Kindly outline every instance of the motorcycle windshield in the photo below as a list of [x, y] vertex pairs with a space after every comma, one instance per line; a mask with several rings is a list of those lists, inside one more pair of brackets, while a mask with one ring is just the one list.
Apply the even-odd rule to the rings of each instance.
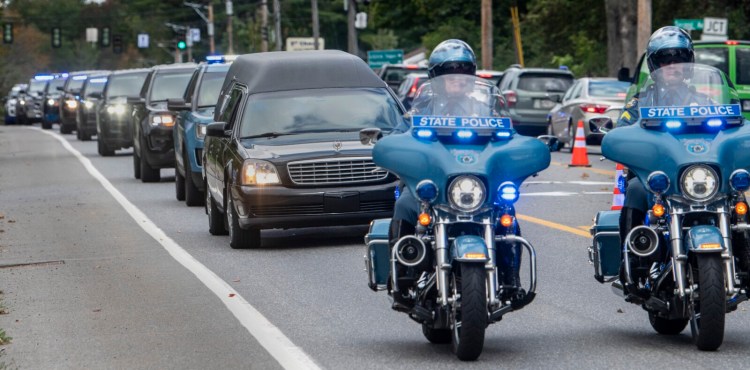
[[373, 160], [379, 166], [397, 175], [414, 194], [417, 183], [423, 180], [431, 180], [438, 186], [438, 203], [446, 203], [446, 189], [452, 180], [460, 175], [474, 175], [482, 181], [487, 190], [483, 204], [492, 203], [497, 194], [497, 186], [506, 181], [511, 181], [519, 185], [526, 178], [548, 167], [550, 163], [549, 147], [537, 139], [516, 134], [504, 108], [504, 100], [495, 86], [480, 78], [468, 75], [451, 74], [433, 78], [421, 87], [407, 116], [411, 122], [411, 127], [403, 133], [392, 134], [378, 141], [373, 150]]
[[[716, 171], [721, 179], [721, 192], [728, 192], [728, 177], [736, 169], [750, 167], [750, 129], [741, 115], [740, 100], [732, 85], [721, 71], [711, 66], [688, 63], [666, 65], [654, 71], [636, 97], [637, 102], [625, 112], [637, 115], [638, 122], [630, 126], [617, 128], [609, 132], [602, 141], [602, 154], [607, 158], [624, 165], [633, 171], [644, 184], [649, 174], [655, 171], [663, 171], [669, 176], [671, 184], [678, 184], [681, 173], [691, 165], [700, 163], [708, 165]], [[670, 186], [666, 194], [680, 193], [680, 186]]]

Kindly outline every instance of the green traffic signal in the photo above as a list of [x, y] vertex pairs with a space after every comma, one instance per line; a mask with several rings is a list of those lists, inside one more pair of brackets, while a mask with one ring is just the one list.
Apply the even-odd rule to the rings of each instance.
[[182, 50], [186, 49], [186, 42], [182, 40], [179, 40], [177, 44], [178, 49]]

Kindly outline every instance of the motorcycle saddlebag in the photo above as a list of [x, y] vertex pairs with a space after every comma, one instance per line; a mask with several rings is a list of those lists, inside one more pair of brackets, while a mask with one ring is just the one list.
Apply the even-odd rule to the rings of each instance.
[[386, 290], [390, 269], [390, 250], [388, 241], [388, 237], [391, 219], [376, 219], [371, 222], [368, 232], [365, 237], [366, 251], [364, 258], [365, 260], [365, 267], [368, 277], [368, 287], [374, 291]]
[[618, 277], [621, 260], [621, 245], [619, 233], [619, 224], [620, 210], [615, 211], [602, 211], [598, 212], [595, 218], [594, 223], [590, 230], [593, 240], [593, 244], [589, 249], [589, 260], [594, 266], [595, 279], [601, 283], [610, 281], [614, 278]]

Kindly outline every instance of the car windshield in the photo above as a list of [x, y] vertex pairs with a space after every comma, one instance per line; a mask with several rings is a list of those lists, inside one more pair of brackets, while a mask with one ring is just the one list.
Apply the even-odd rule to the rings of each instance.
[[198, 107], [204, 107], [215, 106], [218, 100], [220, 91], [225, 77], [227, 73], [226, 71], [222, 72], [208, 72], [203, 75], [198, 96]]
[[132, 96], [138, 96], [144, 84], [147, 73], [142, 73], [134, 74], [114, 75], [110, 77], [107, 89], [107, 97], [110, 98], [125, 96], [125, 97]]
[[85, 92], [86, 96], [87, 96], [92, 93], [101, 93], [103, 90], [106, 83], [106, 79], [91, 79], [88, 84], [86, 84]]
[[697, 48], [694, 50], [695, 54], [695, 63], [710, 65], [717, 68], [728, 75], [728, 48], [724, 47], [713, 47], [709, 48]]
[[308, 132], [355, 131], [373, 126], [388, 132], [404, 120], [398, 104], [384, 88], [333, 88], [328, 89], [300, 90], [264, 93], [250, 96], [246, 104], [240, 128], [241, 137], [247, 137], [261, 135], [271, 132], [282, 134], [292, 134]]
[[593, 97], [609, 98], [624, 99], [630, 84], [626, 82], [611, 80], [613, 81], [590, 81], [588, 89], [588, 94]]
[[29, 92], [36, 92], [43, 91], [48, 81], [38, 80], [31, 80], [29, 86]]
[[153, 102], [158, 101], [165, 101], [168, 99], [182, 98], [192, 75], [193, 71], [185, 71], [187, 72], [175, 73], [165, 73], [157, 74], [151, 88], [151, 95], [149, 101]]
[[735, 48], [736, 56], [736, 84], [741, 85], [750, 85], [750, 48], [745, 47], [741, 48]]
[[525, 73], [520, 76], [518, 82], [517, 89], [521, 90], [543, 92], [551, 91], [564, 92], [573, 84], [573, 78], [568, 76], [563, 75], [535, 74]]
[[639, 93], [639, 100], [640, 108], [651, 107], [685, 107], [701, 109], [706, 106], [721, 104], [739, 104], [738, 96], [735, 90], [731, 88], [721, 72], [712, 66], [688, 63], [677, 63], [664, 66], [654, 71], [649, 79]]
[[76, 90], [80, 90], [84, 83], [86, 79], [85, 78], [79, 79], [75, 79], [71, 78], [71, 79], [68, 83], [66, 90], [68, 92]]
[[58, 91], [56, 87], [60, 87], [64, 86], [65, 80], [66, 79], [55, 79], [50, 81], [46, 89], [47, 94], [48, 93], [54, 93]]
[[466, 117], [470, 116], [487, 117], [499, 116], [502, 112], [501, 105], [503, 101], [496, 86], [490, 82], [472, 75], [456, 74], [446, 74], [434, 78], [420, 88], [415, 98], [410, 111], [413, 115], [449, 116], [460, 117]]

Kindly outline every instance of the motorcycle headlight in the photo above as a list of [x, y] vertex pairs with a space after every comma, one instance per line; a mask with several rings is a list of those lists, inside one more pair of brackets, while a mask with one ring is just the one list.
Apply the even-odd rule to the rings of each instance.
[[670, 185], [670, 181], [668, 176], [664, 172], [660, 171], [655, 171], [650, 174], [647, 179], [647, 186], [650, 191], [657, 194], [661, 194], [667, 191]]
[[750, 173], [746, 170], [742, 169], [738, 169], [733, 172], [730, 176], [730, 185], [734, 190], [742, 192], [747, 191], [750, 187]]
[[449, 200], [452, 206], [460, 211], [469, 212], [473, 211], [481, 207], [484, 202], [486, 193], [484, 185], [481, 180], [480, 180], [474, 176], [460, 176], [453, 180], [448, 189], [449, 196]]
[[262, 185], [279, 184], [280, 180], [275, 166], [268, 162], [256, 160], [246, 160], [243, 164], [241, 180], [241, 185]]
[[207, 125], [202, 125], [198, 124], [200, 125], [196, 125], [195, 131], [197, 139], [202, 140], [204, 140], [206, 133], [206, 129]]
[[157, 126], [162, 125], [160, 126], [170, 127], [174, 126], [175, 122], [173, 116], [169, 114], [156, 114], [158, 115], [153, 115], [151, 119], [151, 125], [153, 126]]
[[417, 184], [416, 189], [417, 197], [421, 200], [425, 202], [431, 203], [437, 199], [438, 193], [438, 189], [436, 185], [433, 181], [429, 180], [422, 180]]
[[704, 165], [695, 165], [686, 169], [682, 176], [681, 181], [682, 189], [686, 197], [692, 200], [699, 201], [707, 200], [715, 195], [718, 190], [718, 176], [712, 168]]

